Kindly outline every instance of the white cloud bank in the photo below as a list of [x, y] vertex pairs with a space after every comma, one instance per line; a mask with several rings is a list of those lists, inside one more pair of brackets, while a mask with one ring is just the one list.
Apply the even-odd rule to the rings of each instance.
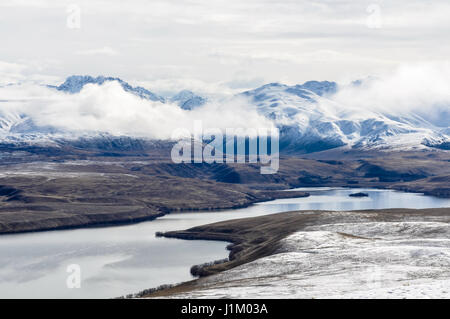
[[157, 102], [145, 100], [123, 90], [119, 83], [113, 81], [101, 85], [91, 84], [85, 85], [79, 94], [68, 94], [44, 87], [33, 85], [19, 85], [0, 88], [0, 94], [4, 100], [10, 100], [2, 106], [1, 114], [9, 118], [29, 117], [38, 127], [52, 127], [64, 132], [71, 132], [76, 134], [93, 133], [107, 133], [118, 136], [123, 135], [156, 139], [169, 139], [175, 130], [181, 128], [192, 130], [195, 121], [202, 121], [203, 128], [218, 128], [224, 131], [228, 128], [272, 128], [273, 124], [267, 119], [257, 113], [255, 107], [239, 99], [228, 99], [209, 103], [192, 111], [187, 111], [174, 104]]

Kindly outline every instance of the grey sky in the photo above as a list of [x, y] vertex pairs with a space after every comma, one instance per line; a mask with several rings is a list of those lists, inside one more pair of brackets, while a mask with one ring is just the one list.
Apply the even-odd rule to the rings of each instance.
[[[143, 0], [122, 1], [0, 0], [0, 83], [29, 79], [48, 82], [57, 82], [72, 74], [108, 75], [121, 77], [133, 83], [142, 84], [157, 91], [186, 88], [208, 91], [241, 89], [256, 86], [266, 82], [300, 83], [310, 79], [346, 81], [384, 72], [405, 63], [446, 61], [450, 55], [450, 2], [428, 0], [371, 1], [329, 0], [307, 1], [281, 0], [275, 1], [263, 0], [187, 0], [165, 1]], [[67, 27], [67, 21], [74, 12], [80, 7], [80, 29]]]

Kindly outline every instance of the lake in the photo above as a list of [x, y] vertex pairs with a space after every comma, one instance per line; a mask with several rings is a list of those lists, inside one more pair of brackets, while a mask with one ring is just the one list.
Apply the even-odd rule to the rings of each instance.
[[[427, 208], [450, 207], [450, 200], [412, 193], [407, 193], [389, 190], [339, 188], [299, 188], [311, 193], [310, 197], [304, 198], [282, 199], [256, 204], [246, 208], [203, 212], [172, 213], [152, 221], [129, 225], [111, 227], [53, 231], [23, 234], [5, 235], [0, 236], [0, 298], [109, 298], [136, 292], [163, 284], [176, 283], [192, 279], [189, 270], [192, 265], [224, 258], [228, 256], [226, 249], [227, 243], [211, 241], [190, 241], [155, 237], [155, 232], [160, 231], [180, 230], [204, 224], [238, 218], [257, 216], [294, 210], [349, 210], [395, 208]], [[81, 270], [81, 288], [68, 288], [66, 282], [69, 275], [67, 267], [73, 264], [79, 265]], [[368, 193], [370, 197], [348, 197], [349, 194], [362, 191]]]

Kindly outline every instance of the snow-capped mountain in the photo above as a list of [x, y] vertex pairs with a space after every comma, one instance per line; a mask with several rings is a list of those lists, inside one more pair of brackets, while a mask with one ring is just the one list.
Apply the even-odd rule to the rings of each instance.
[[247, 97], [257, 106], [258, 112], [273, 120], [280, 129], [281, 136], [280, 145], [283, 150], [290, 151], [311, 152], [324, 150], [346, 145], [356, 148], [380, 148], [437, 146], [449, 141], [449, 137], [445, 130], [432, 124], [417, 114], [388, 114], [380, 112], [370, 111], [365, 108], [352, 108], [335, 102], [330, 98], [338, 89], [337, 83], [325, 81], [323, 82], [311, 81], [300, 85], [290, 86], [277, 83], [271, 83], [241, 94]]
[[206, 103], [207, 99], [188, 90], [183, 90], [171, 97], [167, 99], [148, 90], [140, 86], [134, 87], [121, 79], [116, 77], [110, 77], [100, 76], [94, 77], [86, 75], [74, 75], [67, 78], [64, 83], [58, 86], [53, 86], [49, 85], [48, 87], [61, 91], [73, 94], [80, 92], [86, 84], [93, 84], [102, 85], [107, 82], [116, 81], [121, 85], [124, 90], [145, 99], [153, 101], [158, 101], [162, 103], [168, 102], [177, 104], [183, 109], [190, 110]]
[[[445, 118], [449, 111], [437, 117], [439, 121], [431, 121], [421, 114], [407, 113], [371, 111], [364, 107], [351, 107], [337, 102], [333, 97], [340, 88], [335, 82], [321, 81], [309, 81], [301, 84], [291, 86], [278, 83], [272, 83], [238, 94], [236, 98], [245, 99], [256, 107], [257, 112], [273, 122], [280, 130], [280, 149], [286, 152], [307, 153], [325, 150], [343, 146], [361, 149], [423, 148], [430, 147], [449, 149], [450, 141], [450, 129]], [[62, 131], [48, 125], [36, 125], [29, 115], [0, 109], [0, 144], [20, 144], [67, 145], [68, 140], [75, 141], [80, 139], [80, 143], [74, 142], [77, 148], [91, 147], [90, 139], [95, 140], [95, 145], [107, 145], [111, 148], [121, 149], [124, 144], [129, 151], [131, 145], [142, 145], [133, 139], [114, 143], [116, 136], [106, 133], [79, 132], [75, 135], [68, 131]], [[101, 85], [111, 81], [117, 81], [125, 91], [145, 99], [163, 104], [177, 105], [186, 112], [203, 105], [207, 104], [208, 99], [185, 89], [172, 97], [164, 98], [142, 87], [133, 87], [121, 79], [112, 77], [70, 76], [60, 86], [47, 86], [54, 90], [77, 95], [87, 83]], [[120, 140], [129, 137], [120, 136]], [[439, 123], [447, 123], [446, 127]], [[105, 139], [105, 143], [98, 142]]]
[[74, 94], [75, 93], [79, 93], [83, 87], [87, 84], [96, 84], [101, 85], [106, 82], [115, 81], [119, 82], [123, 89], [128, 92], [132, 93], [142, 98], [154, 101], [159, 101], [163, 103], [166, 102], [164, 98], [142, 87], [134, 87], [126, 82], [119, 78], [99, 76], [95, 78], [91, 76], [74, 75], [67, 78], [65, 82], [58, 86], [52, 86], [60, 91], [62, 91]]

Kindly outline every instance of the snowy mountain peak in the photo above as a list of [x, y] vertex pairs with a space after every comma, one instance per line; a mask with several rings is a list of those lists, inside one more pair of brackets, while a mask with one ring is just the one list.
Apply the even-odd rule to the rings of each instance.
[[100, 76], [94, 77], [86, 75], [72, 75], [67, 78], [64, 83], [56, 87], [57, 90], [67, 92], [72, 94], [80, 92], [84, 85], [91, 83], [101, 85], [106, 82], [113, 81], [117, 81], [122, 87], [126, 91], [134, 94], [144, 99], [155, 101], [165, 102], [164, 98], [142, 87], [134, 87], [129, 84], [121, 79], [121, 78]]
[[181, 108], [187, 110], [191, 110], [206, 103], [206, 98], [200, 96], [195, 94], [191, 91], [187, 90], [182, 90], [177, 94], [170, 98], [170, 102], [178, 104]]
[[289, 86], [284, 84], [276, 83], [270, 83], [249, 91], [243, 92], [243, 95], [247, 96], [252, 97], [255, 102], [263, 101], [269, 99], [273, 100], [281, 95], [285, 95], [286, 93], [297, 96], [307, 101], [314, 101], [316, 96], [321, 96], [330, 95], [336, 93], [337, 89], [337, 85], [335, 82], [323, 81], [308, 81], [303, 84], [298, 84], [293, 86]]
[[320, 96], [336, 93], [338, 88], [337, 84], [335, 82], [323, 81], [308, 81], [301, 85], [300, 84], [300, 88], [309, 90]]

